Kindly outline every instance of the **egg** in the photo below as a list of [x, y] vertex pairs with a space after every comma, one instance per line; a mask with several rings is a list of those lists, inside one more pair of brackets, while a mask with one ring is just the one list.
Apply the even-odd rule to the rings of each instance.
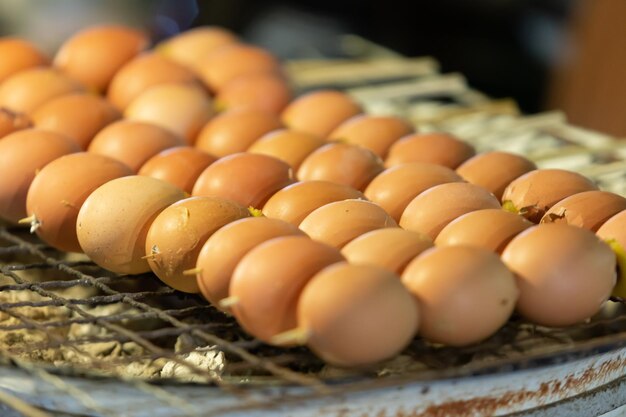
[[271, 131], [263, 135], [248, 148], [247, 152], [272, 156], [281, 160], [287, 163], [295, 170], [299, 168], [304, 159], [315, 150], [327, 143], [323, 139], [309, 133], [288, 129], [280, 129]]
[[424, 191], [436, 185], [453, 182], [463, 182], [462, 178], [449, 168], [439, 165], [423, 163], [407, 163], [388, 168], [376, 176], [369, 184], [364, 192], [367, 199], [378, 204], [398, 222], [403, 212], [412, 199]]
[[478, 154], [461, 164], [456, 171], [463, 179], [470, 183], [484, 187], [491, 192], [500, 200], [505, 188], [514, 180], [524, 174], [533, 170], [537, 169], [536, 165], [531, 161], [522, 156], [506, 152], [496, 151], [491, 151]]
[[14, 223], [27, 216], [26, 201], [28, 189], [39, 170], [54, 160], [64, 155], [80, 151], [78, 145], [69, 138], [61, 134], [37, 129], [26, 129], [9, 134], [0, 140], [0, 167], [2, 167], [2, 175], [0, 175], [0, 217]]
[[79, 211], [76, 224], [76, 232], [81, 249], [96, 264], [117, 274], [141, 274], [151, 270], [145, 255], [145, 243], [148, 230], [152, 222], [160, 212], [170, 205], [186, 197], [182, 190], [166, 182], [149, 177], [133, 175], [114, 179], [100, 186], [88, 196]]
[[626, 209], [608, 219], [597, 231], [596, 235], [611, 246], [616, 256], [618, 269], [618, 277], [617, 282], [613, 290], [612, 295], [626, 299]]
[[212, 52], [225, 45], [237, 43], [238, 39], [236, 35], [230, 31], [224, 28], [211, 26], [201, 26], [180, 33], [164, 41], [157, 46], [157, 51], [167, 57], [181, 64], [192, 68], [197, 64], [199, 59], [210, 54]]
[[131, 120], [149, 122], [170, 130], [185, 139], [187, 144], [192, 145], [201, 129], [213, 116], [214, 112], [211, 98], [200, 88], [194, 85], [177, 83], [170, 83], [153, 86], [136, 97], [126, 108], [124, 112], [125, 117]]
[[269, 73], [253, 73], [239, 76], [228, 82], [220, 89], [216, 96], [216, 105], [218, 109], [253, 108], [269, 112], [278, 115], [285, 108], [292, 98], [291, 88], [285, 79], [277, 74]]
[[189, 69], [159, 54], [153, 53], [147, 53], [136, 57], [127, 63], [117, 71], [111, 82], [107, 92], [107, 97], [109, 101], [119, 109], [123, 110], [137, 97], [142, 93], [151, 87], [162, 84], [173, 83], [199, 83], [199, 81], [193, 72]]
[[469, 144], [464, 142], [450, 134], [439, 132], [431, 133], [418, 133], [406, 136], [395, 142], [391, 147], [385, 160], [385, 166], [389, 167], [404, 163], [413, 162], [433, 163], [455, 169], [468, 159], [475, 155], [475, 149]]
[[503, 251], [506, 246], [516, 235], [533, 226], [531, 222], [521, 216], [499, 209], [481, 209], [464, 214], [447, 224], [437, 236], [435, 242], [436, 246], [466, 246], [481, 247], [499, 253]]
[[502, 196], [503, 207], [508, 210], [522, 215], [537, 224], [546, 212], [556, 203], [572, 195], [586, 191], [598, 190], [597, 186], [589, 179], [575, 172], [559, 169], [539, 169], [527, 173], [512, 181], [505, 189]]
[[5, 108], [0, 108], [0, 140], [11, 133], [21, 130], [29, 128], [33, 126], [31, 119], [26, 115], [22, 113], [15, 112]]
[[233, 201], [218, 197], [192, 197], [177, 202], [166, 208], [157, 215], [148, 230], [145, 242], [145, 250], [148, 262], [152, 271], [165, 283], [171, 287], [183, 292], [192, 293], [200, 292], [194, 276], [187, 275], [183, 272], [194, 267], [201, 249], [208, 238], [221, 227], [236, 220], [251, 216], [246, 208]]
[[409, 122], [399, 117], [388, 116], [357, 115], [343, 122], [328, 135], [328, 140], [358, 145], [370, 150], [381, 158], [385, 158], [391, 146], [399, 139], [413, 132], [414, 128]]
[[81, 251], [76, 232], [76, 221], [80, 208], [87, 197], [98, 187], [113, 179], [133, 174], [132, 170], [124, 164], [109, 157], [84, 152], [80, 152], [59, 157], [45, 166], [35, 177], [28, 191], [26, 202], [27, 213], [30, 217], [31, 226], [42, 240], [51, 246], [62, 251], [77, 252]]
[[306, 236], [303, 232], [296, 226], [278, 219], [263, 217], [248, 217], [228, 223], [211, 235], [203, 245], [198, 255], [195, 269], [198, 288], [204, 297], [216, 307], [221, 308], [219, 302], [229, 296], [229, 287], [234, 270], [244, 256], [251, 250], [262, 243], [271, 239], [282, 236]]
[[519, 293], [514, 276], [493, 252], [483, 248], [459, 246], [432, 248], [416, 258], [407, 266], [402, 275], [402, 282], [417, 299], [420, 306], [419, 334], [426, 340], [452, 346], [465, 346], [483, 341], [499, 330], [508, 320], [514, 310]]
[[565, 224], [541, 224], [524, 231], [511, 241], [502, 254], [502, 260], [516, 274], [520, 295], [517, 305], [517, 311], [528, 320], [539, 325], [554, 327], [570, 326], [588, 319], [599, 311], [610, 295], [616, 281], [616, 258], [610, 247], [588, 230]]
[[464, 214], [477, 210], [493, 208], [500, 208], [500, 204], [493, 194], [483, 188], [469, 183], [453, 182], [434, 186], [418, 195], [408, 204], [402, 215], [399, 223], [402, 228], [426, 234], [434, 240], [447, 224]]
[[100, 92], [104, 92], [115, 74], [123, 65], [149, 46], [149, 39], [144, 32], [128, 27], [116, 25], [102, 25], [87, 28], [77, 33], [65, 41], [60, 48], [54, 58], [54, 66], [60, 69], [71, 77], [94, 90]]
[[368, 185], [384, 168], [381, 159], [369, 150], [356, 145], [337, 143], [330, 143], [319, 148], [311, 153], [301, 164], [297, 172], [297, 179], [302, 180], [322, 180], [334, 182], [350, 186], [362, 192]]
[[385, 228], [383, 229], [377, 229], [366, 233], [356, 238], [348, 243], [342, 248], [341, 252], [351, 264], [374, 265], [387, 269], [397, 274], [401, 274], [404, 269], [410, 261], [421, 253], [433, 246], [433, 241], [425, 235], [399, 228]]
[[22, 39], [10, 37], [0, 37], [0, 54], [3, 58], [0, 62], [0, 83], [11, 76], [15, 74], [30, 68], [47, 65], [49, 61], [48, 57], [38, 49], [35, 45], [28, 41]]
[[105, 127], [93, 138], [88, 147], [88, 152], [107, 156], [125, 163], [136, 173], [147, 160], [165, 149], [183, 145], [185, 140], [170, 131], [153, 124], [135, 121], [121, 120]]
[[267, 343], [273, 343], [273, 337], [297, 326], [297, 307], [300, 294], [305, 285], [314, 275], [325, 267], [344, 260], [344, 258], [337, 249], [303, 236], [284, 236], [272, 239], [258, 245], [243, 256], [235, 268], [229, 287], [229, 293], [236, 301], [231, 310], [240, 325], [250, 334]]
[[201, 173], [218, 158], [192, 147], [186, 146], [179, 147], [169, 148], [155, 155], [142, 165], [138, 174], [148, 176], [168, 182], [191, 194], [194, 185]]
[[420, 311], [415, 300], [403, 286], [397, 275], [385, 269], [373, 266], [353, 265], [343, 262], [327, 267], [314, 276], [302, 291], [297, 307], [298, 328], [307, 335], [307, 346], [322, 359], [332, 365], [343, 367], [367, 366], [393, 357], [407, 347], [414, 337], [418, 326]]
[[348, 186], [327, 181], [300, 181], [286, 187], [278, 191], [267, 201], [263, 207], [263, 214], [268, 217], [279, 219], [298, 226], [306, 216], [316, 209], [331, 202], [352, 199], [365, 199], [365, 196], [360, 191]]
[[319, 90], [299, 96], [286, 107], [281, 114], [282, 121], [289, 128], [306, 132], [325, 138], [336, 128], [343, 122], [356, 115], [360, 114], [364, 111], [359, 104], [348, 95], [340, 91], [330, 90]]
[[286, 163], [270, 156], [245, 153], [237, 153], [219, 159], [204, 170], [197, 179], [192, 191], [193, 196], [216, 196], [231, 199], [247, 207], [262, 208], [266, 201], [277, 191], [294, 182], [291, 169]]
[[565, 198], [554, 205], [549, 209], [541, 219], [541, 223], [564, 223], [583, 228], [588, 229], [595, 232], [609, 219], [616, 214], [626, 209], [626, 198], [614, 193], [595, 190], [578, 193]]
[[268, 132], [278, 129], [282, 127], [280, 120], [273, 114], [262, 110], [254, 109], [235, 109], [220, 114], [207, 123], [199, 133], [195, 146], [199, 149], [219, 157], [245, 151], [258, 139]]
[[79, 92], [83, 91], [83, 87], [78, 83], [55, 69], [47, 68], [33, 68], [15, 74], [4, 81], [0, 86], [0, 106], [18, 112], [30, 114], [43, 104], [56, 97], [71, 93]]
[[377, 205], [368, 201], [355, 199], [331, 202], [316, 209], [306, 216], [300, 225], [301, 229], [313, 239], [323, 242], [334, 247], [341, 248], [357, 237], [372, 230], [391, 227], [397, 227], [397, 223], [381, 208]]
[[105, 100], [97, 96], [89, 94], [76, 93], [64, 95], [49, 101], [42, 105], [33, 113], [32, 118], [36, 127], [61, 133], [73, 139], [82, 149], [86, 149], [91, 141], [98, 132], [107, 125], [119, 119], [121, 116], [117, 110]]

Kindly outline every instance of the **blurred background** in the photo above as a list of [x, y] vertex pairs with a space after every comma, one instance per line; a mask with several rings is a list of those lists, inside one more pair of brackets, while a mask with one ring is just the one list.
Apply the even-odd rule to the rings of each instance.
[[410, 2], [395, 0], [123, 0], [0, 0], [0, 35], [18, 35], [26, 37], [51, 52], [67, 37], [82, 27], [97, 23], [114, 22], [149, 28], [155, 41], [194, 26], [217, 25], [231, 29], [250, 42], [266, 47], [284, 59], [327, 57], [341, 57], [346, 51], [339, 47], [342, 34], [356, 34], [397, 52], [409, 56], [433, 56], [440, 62], [442, 72], [459, 72], [465, 75], [472, 86], [495, 98], [514, 98], [524, 112], [533, 113], [550, 109], [563, 109], [572, 123], [626, 138], [626, 26], [623, 22], [626, 12], [626, 0], [441, 0], [434, 2]]

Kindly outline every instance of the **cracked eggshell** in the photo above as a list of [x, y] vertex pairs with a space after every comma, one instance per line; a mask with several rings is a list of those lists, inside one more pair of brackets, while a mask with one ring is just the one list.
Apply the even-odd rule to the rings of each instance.
[[612, 192], [594, 190], [578, 193], [568, 197], [560, 201], [550, 208], [542, 218], [540, 223], [564, 223], [590, 230], [595, 232], [608, 220], [616, 214], [626, 209], [626, 198]]

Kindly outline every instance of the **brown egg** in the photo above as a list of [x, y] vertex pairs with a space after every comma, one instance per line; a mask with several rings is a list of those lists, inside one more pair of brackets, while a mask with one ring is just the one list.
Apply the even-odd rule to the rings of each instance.
[[192, 190], [193, 196], [216, 196], [231, 199], [247, 207], [261, 208], [272, 195], [279, 190], [294, 182], [291, 169], [286, 163], [275, 158], [264, 155], [260, 155], [245, 153], [238, 153], [221, 158], [209, 166], [201, 173]]
[[262, 243], [271, 239], [282, 236], [306, 236], [303, 232], [296, 226], [278, 219], [273, 219], [265, 217], [249, 217], [229, 223], [212, 234], [204, 244], [197, 258], [196, 267], [197, 284], [203, 296], [218, 308], [223, 308], [218, 303], [229, 295], [229, 286], [234, 270], [244, 256], [251, 250]]
[[626, 210], [624, 210], [609, 219], [600, 227], [596, 233], [597, 236], [608, 244], [615, 253], [617, 260], [617, 269], [618, 275], [617, 282], [612, 292], [612, 295], [626, 299]]
[[195, 143], [196, 147], [215, 156], [220, 157], [239, 152], [245, 151], [258, 139], [268, 132], [278, 129], [282, 127], [280, 120], [273, 114], [265, 111], [254, 109], [235, 109], [220, 114], [207, 123], [200, 132]]
[[128, 119], [153, 123], [169, 130], [184, 138], [187, 144], [193, 145], [200, 130], [210, 120], [214, 113], [211, 99], [202, 89], [194, 85], [174, 83], [156, 85], [143, 92], [130, 103], [125, 110], [124, 114]]
[[287, 129], [280, 129], [267, 133], [257, 140], [248, 148], [248, 152], [272, 156], [282, 160], [289, 164], [295, 170], [297, 170], [306, 157], [314, 151], [326, 143], [326, 141], [314, 135], [304, 132]]
[[533, 222], [538, 223], [546, 212], [556, 203], [574, 194], [598, 189], [596, 185], [589, 179], [577, 173], [559, 169], [539, 169], [527, 173], [512, 181], [505, 189], [502, 196], [503, 207], [511, 212], [519, 213]]
[[99, 131], [107, 125], [119, 119], [121, 116], [117, 110], [105, 100], [97, 96], [89, 94], [67, 94], [47, 102], [41, 106], [33, 113], [32, 118], [36, 127], [62, 133], [73, 139], [82, 149], [86, 149], [93, 138]]
[[190, 195], [194, 185], [201, 173], [218, 158], [192, 147], [184, 146], [165, 149], [148, 160], [139, 170], [139, 175], [145, 175], [168, 182], [182, 189]]
[[341, 252], [351, 264], [375, 265], [389, 270], [395, 273], [400, 274], [411, 260], [427, 249], [433, 246], [433, 241], [425, 235], [399, 228], [385, 228], [383, 229], [377, 229], [366, 233], [356, 238], [344, 246]]
[[288, 186], [278, 191], [267, 201], [263, 207], [263, 214], [268, 217], [280, 219], [294, 225], [299, 225], [306, 216], [316, 209], [331, 202], [352, 199], [361, 199], [365, 200], [365, 196], [359, 191], [351, 187], [344, 185], [326, 181], [301, 181]]
[[462, 178], [449, 168], [440, 165], [421, 163], [408, 163], [389, 168], [377, 175], [370, 183], [364, 191], [365, 196], [370, 200], [378, 204], [390, 214], [396, 221], [400, 221], [401, 216], [408, 204], [418, 195], [424, 191], [436, 185], [453, 182], [462, 182]]
[[117, 160], [105, 156], [82, 152], [63, 156], [49, 163], [36, 175], [28, 191], [26, 203], [27, 212], [31, 219], [31, 230], [35, 229], [37, 234], [43, 241], [56, 248], [63, 251], [80, 252], [81, 250], [76, 233], [76, 220], [80, 209], [86, 198], [98, 187], [113, 179], [133, 174], [132, 169]]
[[14, 111], [30, 114], [43, 104], [56, 97], [71, 93], [80, 92], [84, 89], [79, 83], [71, 79], [62, 73], [54, 69], [48, 68], [33, 68], [15, 74], [4, 81], [0, 86], [0, 106], [5, 107]]
[[227, 110], [241, 108], [253, 108], [269, 112], [278, 115], [285, 108], [292, 98], [292, 94], [290, 86], [282, 76], [272, 73], [253, 73], [239, 76], [228, 82], [220, 89], [216, 96], [216, 107], [221, 110]]
[[564, 223], [590, 230], [595, 232], [609, 219], [616, 214], [626, 209], [626, 198], [611, 192], [594, 190], [578, 193], [570, 196], [560, 201], [551, 207], [541, 219], [541, 223]]
[[88, 146], [88, 152], [107, 156], [125, 163], [136, 173], [146, 161], [163, 150], [184, 144], [184, 140], [170, 131], [153, 124], [135, 121], [121, 120], [107, 126], [98, 133]]
[[420, 306], [420, 327], [419, 334], [427, 340], [452, 346], [464, 346], [480, 342], [498, 331], [507, 321], [513, 312], [519, 293], [514, 276], [493, 252], [482, 248], [459, 246], [433, 248], [413, 260], [406, 268], [402, 276], [402, 282], [417, 299]]
[[185, 197], [184, 191], [170, 184], [153, 178], [142, 176], [127, 176], [109, 181], [98, 188], [87, 197], [78, 214], [76, 225], [78, 241], [83, 251], [98, 265], [113, 272], [121, 274], [138, 274], [150, 271], [150, 267], [145, 256], [145, 243], [149, 227], [158, 214], [168, 206]]
[[411, 162], [416, 162], [431, 163], [446, 166], [454, 170], [465, 161], [475, 155], [475, 151], [472, 146], [449, 134], [440, 132], [434, 132], [432, 133], [419, 133], [406, 136], [395, 142], [389, 150], [388, 155], [385, 161], [385, 166], [390, 167], [400, 164]]
[[240, 76], [256, 73], [280, 73], [280, 61], [268, 51], [259, 47], [239, 43], [227, 45], [219, 48], [200, 59], [194, 67], [205, 84], [213, 91], [219, 91], [229, 82]]
[[30, 128], [33, 126], [32, 122], [30, 118], [24, 114], [15, 112], [5, 108], [0, 108], [0, 139], [14, 132], [25, 129]]
[[123, 65], [149, 46], [149, 39], [144, 32], [127, 27], [108, 25], [90, 27], [79, 32], [70, 38], [61, 46], [54, 59], [54, 65], [73, 78], [96, 91], [101, 92], [105, 91], [108, 85], [115, 74]]
[[183, 32], [164, 41], [157, 46], [157, 51], [167, 57], [181, 64], [192, 68], [198, 64], [198, 60], [208, 55], [217, 49], [225, 45], [237, 43], [238, 39], [236, 35], [230, 31], [221, 27], [201, 26]]
[[397, 223], [381, 208], [377, 205], [368, 201], [355, 199], [332, 202], [318, 208], [311, 212], [300, 224], [300, 228], [312, 238], [338, 248], [341, 248], [357, 237], [373, 230], [391, 227], [397, 227]]
[[14, 223], [26, 216], [26, 199], [28, 190], [37, 172], [50, 162], [64, 155], [80, 151], [79, 147], [69, 138], [58, 133], [34, 129], [26, 129], [9, 134], [0, 140], [0, 165], [2, 172], [0, 176], [0, 217]]
[[26, 40], [9, 37], [2, 37], [0, 40], [0, 56], [4, 58], [0, 62], [0, 83], [14, 74], [27, 69], [39, 66], [43, 66], [48, 64], [49, 60], [36, 46]]
[[327, 266], [345, 260], [337, 249], [312, 240], [305, 236], [285, 236], [272, 239], [260, 244], [244, 255], [235, 268], [229, 288], [229, 295], [237, 301], [232, 307], [232, 312], [240, 325], [250, 334], [267, 343], [273, 343], [273, 337], [297, 326], [297, 306], [300, 293], [309, 280], [318, 272]]
[[161, 84], [172, 83], [199, 83], [199, 81], [193, 72], [189, 69], [159, 54], [153, 53], [148, 53], [139, 56], [126, 63], [115, 75], [111, 82], [107, 92], [107, 99], [120, 110], [124, 110], [136, 97], [151, 87]]
[[524, 174], [533, 170], [537, 169], [536, 165], [531, 161], [522, 156], [510, 153], [497, 151], [491, 151], [478, 154], [461, 164], [455, 171], [468, 182], [485, 188], [491, 192], [500, 200], [505, 188], [514, 180]]
[[368, 185], [384, 168], [381, 159], [369, 150], [356, 145], [337, 143], [330, 143], [319, 148], [310, 154], [301, 164], [297, 172], [297, 179], [302, 180], [322, 180], [334, 182], [350, 186], [363, 192]]
[[320, 90], [305, 94], [297, 98], [288, 105], [282, 112], [281, 117], [284, 124], [291, 129], [304, 131], [325, 138], [343, 122], [354, 116], [363, 112], [362, 107], [349, 96], [343, 92], [331, 90]]
[[330, 364], [343, 367], [352, 367], [370, 365], [397, 355], [412, 341], [418, 328], [419, 314], [418, 304], [401, 283], [397, 275], [387, 270], [375, 266], [353, 265], [346, 263], [338, 263], [324, 269], [313, 277], [303, 290], [297, 308], [298, 328], [308, 336], [307, 346], [315, 353]]
[[584, 321], [598, 312], [610, 295], [616, 281], [616, 258], [610, 247], [588, 230], [564, 224], [543, 224], [526, 230], [513, 239], [503, 252], [502, 259], [517, 276], [520, 297], [517, 304], [517, 311], [531, 322], [541, 325], [558, 327], [571, 325]]
[[521, 232], [533, 226], [531, 222], [521, 216], [499, 209], [481, 209], [464, 214], [447, 224], [437, 236], [435, 242], [436, 246], [464, 246], [481, 247], [498, 253], [502, 252], [510, 241]]
[[466, 183], [458, 182], [437, 185], [421, 193], [408, 204], [402, 215], [399, 223], [402, 228], [423, 233], [434, 239], [447, 224], [464, 214], [477, 210], [493, 208], [500, 208], [500, 204], [493, 194], [481, 187]]
[[391, 146], [399, 139], [413, 132], [414, 128], [409, 122], [399, 117], [385, 116], [357, 115], [343, 122], [329, 134], [328, 139], [332, 141], [336, 141], [358, 145], [367, 148], [380, 157], [385, 158]]
[[194, 275], [185, 275], [184, 271], [194, 268], [199, 253], [206, 240], [216, 231], [223, 226], [236, 220], [250, 216], [249, 211], [244, 207], [230, 200], [218, 197], [192, 197], [177, 202], [166, 208], [156, 217], [150, 226], [146, 238], [145, 249], [151, 270], [166, 284], [180, 291], [191, 293], [200, 292]]

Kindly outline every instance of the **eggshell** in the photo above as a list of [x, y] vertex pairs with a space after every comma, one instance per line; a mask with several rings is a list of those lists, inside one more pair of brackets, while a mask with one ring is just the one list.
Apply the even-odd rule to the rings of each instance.
[[611, 192], [593, 190], [579, 193], [570, 196], [560, 201], [550, 208], [542, 218], [540, 223], [564, 223], [590, 230], [595, 232], [609, 219], [616, 214], [626, 209], [626, 198]]
[[127, 62], [149, 46], [149, 40], [146, 34], [141, 31], [128, 27], [113, 25], [91, 26], [79, 32], [64, 42], [54, 58], [54, 66], [58, 68], [76, 80], [98, 92], [105, 91], [109, 83], [117, 71]]
[[286, 107], [280, 115], [284, 124], [291, 129], [304, 131], [325, 138], [343, 122], [354, 116], [363, 112], [361, 106], [348, 95], [342, 92], [333, 90], [319, 90], [299, 96]]
[[198, 271], [196, 277], [198, 286], [203, 296], [210, 302], [220, 309], [219, 301], [229, 296], [229, 286], [235, 268], [243, 257], [251, 250], [262, 243], [271, 239], [282, 236], [306, 236], [303, 232], [296, 226], [278, 219], [273, 219], [265, 217], [251, 217], [234, 221], [224, 226], [212, 234], [204, 244], [197, 258], [196, 267]]
[[113, 179], [133, 174], [132, 170], [124, 164], [114, 159], [100, 155], [81, 152], [59, 157], [45, 166], [35, 177], [28, 191], [26, 205], [28, 216], [35, 216], [32, 223], [35, 227], [37, 235], [45, 242], [61, 251], [77, 252], [81, 251], [76, 232], [76, 220], [80, 209], [86, 198], [98, 187]]
[[268, 217], [277, 218], [295, 225], [299, 225], [306, 216], [316, 209], [331, 202], [352, 199], [365, 199], [363, 193], [351, 187], [344, 185], [326, 181], [300, 181], [284, 188], [278, 191], [267, 201], [263, 207], [263, 214]]
[[83, 87], [77, 82], [57, 70], [50, 68], [34, 68], [19, 72], [8, 78], [0, 85], [0, 106], [5, 107], [14, 111], [30, 114], [43, 104], [54, 98], [66, 94], [79, 92], [83, 91]]
[[616, 281], [616, 258], [610, 247], [588, 230], [564, 224], [542, 224], [531, 228], [520, 234], [509, 243], [502, 255], [502, 259], [516, 275], [520, 294], [516, 310], [527, 319], [536, 324], [558, 327], [573, 325], [589, 318], [598, 312], [610, 295]]
[[608, 219], [597, 231], [596, 234], [599, 238], [608, 243], [615, 253], [617, 260], [617, 268], [618, 276], [616, 285], [613, 290], [612, 295], [626, 299], [626, 209]]
[[139, 170], [139, 175], [145, 175], [168, 182], [182, 189], [190, 195], [194, 185], [201, 173], [218, 158], [192, 147], [184, 146], [165, 149], [148, 160]]
[[269, 112], [278, 115], [285, 108], [292, 98], [292, 94], [290, 86], [284, 78], [276, 74], [270, 73], [253, 73], [239, 76], [228, 82], [220, 89], [216, 96], [216, 105], [218, 109], [253, 108]]
[[519, 213], [533, 222], [538, 223], [546, 212], [556, 203], [572, 195], [586, 191], [598, 190], [597, 186], [589, 179], [577, 173], [559, 169], [539, 169], [527, 173], [519, 177], [510, 183], [503, 192], [502, 198], [503, 206], [508, 210]]
[[477, 210], [493, 208], [500, 208], [500, 204], [493, 194], [479, 186], [466, 183], [458, 182], [437, 185], [421, 193], [410, 202], [402, 214], [400, 221], [400, 226], [405, 229], [423, 233], [434, 239], [447, 224], [464, 214]]
[[192, 190], [192, 196], [216, 196], [231, 199], [247, 207], [261, 208], [272, 195], [279, 190], [294, 182], [291, 169], [286, 163], [270, 156], [245, 153], [237, 153], [219, 159], [208, 167], [201, 173]]
[[378, 204], [398, 222], [403, 212], [412, 199], [424, 191], [436, 185], [453, 182], [463, 182], [462, 178], [449, 168], [440, 165], [421, 163], [407, 163], [388, 168], [376, 176], [365, 189], [364, 194], [369, 200]]
[[336, 143], [330, 143], [319, 148], [311, 153], [301, 164], [297, 172], [298, 180], [322, 180], [334, 182], [350, 186], [361, 191], [384, 169], [381, 159], [369, 150], [356, 145]]
[[0, 83], [12, 75], [30, 68], [47, 65], [49, 61], [48, 57], [43, 53], [32, 43], [22, 39], [10, 37], [0, 37], [0, 56], [4, 58], [0, 62]]
[[25, 129], [30, 128], [33, 126], [32, 122], [30, 118], [24, 114], [15, 112], [5, 108], [0, 108], [0, 139], [14, 132]]
[[260, 244], [244, 255], [235, 268], [229, 288], [229, 294], [237, 300], [232, 309], [233, 314], [241, 326], [250, 334], [267, 343], [272, 343], [272, 337], [283, 332], [294, 328], [297, 324], [297, 305], [300, 294], [305, 285], [314, 275], [325, 267], [344, 260], [344, 258], [337, 249], [312, 240], [305, 236], [284, 236], [272, 239]]
[[206, 56], [220, 47], [238, 42], [237, 36], [233, 33], [225, 28], [210, 26], [201, 26], [183, 32], [164, 41], [157, 46], [157, 51], [167, 57], [181, 64], [189, 67], [193, 67], [197, 65], [199, 58]]
[[358, 145], [370, 150], [381, 158], [385, 158], [391, 146], [399, 139], [413, 132], [414, 128], [407, 120], [398, 117], [388, 116], [357, 115], [343, 122], [328, 135], [329, 140]]
[[199, 290], [195, 277], [183, 273], [194, 267], [202, 246], [211, 235], [221, 227], [236, 220], [250, 216], [247, 209], [233, 201], [217, 197], [192, 197], [177, 202], [166, 208], [156, 217], [150, 226], [146, 237], [145, 248], [151, 270], [167, 285], [180, 291], [196, 294]]
[[381, 208], [377, 205], [368, 201], [352, 199], [332, 202], [313, 210], [300, 224], [300, 228], [312, 238], [338, 248], [342, 247], [355, 238], [372, 230], [390, 227], [397, 227], [397, 223]]
[[386, 228], [370, 231], [354, 239], [344, 246], [341, 252], [351, 264], [374, 265], [387, 269], [395, 273], [400, 274], [411, 260], [427, 249], [433, 246], [433, 241], [425, 235], [399, 228]]
[[100, 131], [89, 144], [88, 152], [107, 156], [125, 163], [136, 173], [146, 161], [163, 150], [184, 144], [184, 140], [170, 131], [153, 124], [135, 121], [121, 120], [107, 126]]
[[464, 214], [447, 224], [437, 236], [435, 242], [436, 246], [464, 246], [481, 247], [495, 252], [501, 253], [509, 242], [518, 234], [534, 225], [521, 216], [499, 209], [481, 209]]
[[406, 268], [402, 276], [402, 282], [417, 299], [420, 306], [420, 323], [419, 334], [427, 340], [452, 346], [463, 346], [480, 342], [498, 331], [507, 321], [513, 312], [519, 293], [514, 276], [493, 252], [482, 248], [459, 246], [432, 248], [414, 259]]
[[2, 170], [0, 177], [0, 217], [14, 223], [27, 216], [26, 207], [27, 192], [37, 172], [49, 163], [62, 156], [71, 153], [77, 152], [81, 149], [69, 138], [61, 134], [37, 129], [26, 129], [9, 134], [0, 140], [0, 166]]
[[412, 341], [418, 327], [419, 315], [418, 304], [401, 283], [397, 275], [380, 267], [338, 263], [324, 269], [313, 277], [303, 290], [297, 307], [298, 327], [306, 329], [310, 335], [307, 345], [315, 353], [330, 364], [343, 367], [353, 367], [370, 365], [392, 357], [401, 352]]
[[537, 169], [536, 165], [531, 161], [520, 155], [498, 151], [492, 151], [479, 154], [469, 159], [460, 165], [455, 171], [468, 182], [485, 188], [491, 192], [499, 199], [501, 198], [505, 188], [514, 180], [524, 174], [533, 170]]
[[76, 225], [78, 241], [83, 251], [98, 265], [113, 272], [121, 274], [138, 274], [150, 271], [150, 267], [145, 256], [145, 246], [147, 233], [152, 222], [160, 212], [173, 203], [186, 197], [184, 192], [169, 183], [145, 176], [127, 176], [112, 180], [99, 187], [87, 197], [79, 212]]
[[278, 129], [282, 127], [280, 120], [273, 114], [265, 111], [254, 109], [235, 109], [220, 114], [207, 123], [199, 133], [195, 146], [199, 149], [219, 157], [225, 156], [231, 154], [245, 151], [258, 139], [268, 132]]
[[86, 149], [93, 138], [99, 131], [107, 125], [119, 119], [121, 116], [117, 110], [105, 100], [95, 95], [78, 93], [64, 95], [49, 101], [42, 105], [33, 113], [32, 118], [36, 127], [61, 133], [73, 139], [82, 149]]
[[475, 155], [475, 149], [469, 144], [464, 142], [452, 135], [440, 132], [435, 132], [431, 133], [418, 133], [406, 136], [395, 142], [390, 148], [384, 165], [388, 167], [410, 162], [418, 162], [438, 164], [454, 169], [460, 165], [465, 161]]
[[309, 133], [288, 129], [272, 130], [258, 139], [248, 148], [248, 152], [272, 156], [282, 160], [287, 163], [296, 171], [299, 167], [305, 158], [315, 150], [327, 143], [322, 139]]

